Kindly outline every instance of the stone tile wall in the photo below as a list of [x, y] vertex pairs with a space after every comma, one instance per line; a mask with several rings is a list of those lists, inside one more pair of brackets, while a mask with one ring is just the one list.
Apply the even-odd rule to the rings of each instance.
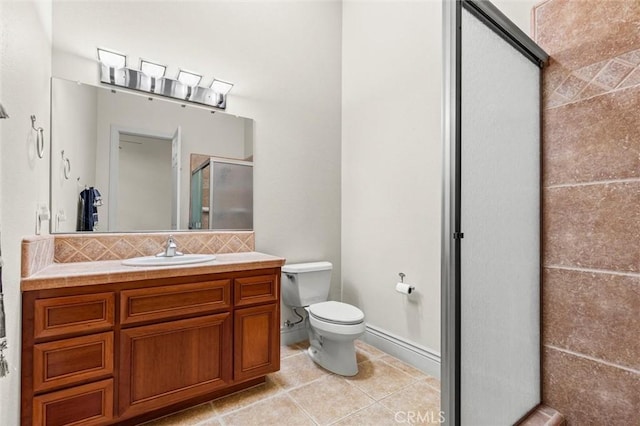
[[534, 8], [534, 28], [536, 40], [551, 56], [550, 66], [543, 73], [543, 283], [542, 291], [543, 363], [543, 402], [561, 412], [570, 425], [597, 424], [637, 424], [640, 411], [640, 33], [640, 2], [632, 0], [606, 1], [548, 0]]

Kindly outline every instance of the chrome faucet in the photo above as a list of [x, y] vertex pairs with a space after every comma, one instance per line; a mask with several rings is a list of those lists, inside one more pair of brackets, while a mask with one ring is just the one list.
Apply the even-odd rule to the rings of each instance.
[[168, 239], [166, 243], [165, 251], [157, 254], [156, 256], [159, 257], [170, 257], [181, 256], [184, 254], [181, 252], [177, 251], [177, 245], [173, 236], [174, 235], [169, 235]]

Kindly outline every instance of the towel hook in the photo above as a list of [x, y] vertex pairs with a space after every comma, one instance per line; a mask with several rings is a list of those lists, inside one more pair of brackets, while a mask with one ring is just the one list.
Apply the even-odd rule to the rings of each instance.
[[399, 274], [402, 284], [404, 281], [404, 277], [407, 275], [401, 272]]
[[35, 115], [31, 115], [32, 129], [36, 131], [37, 134], [36, 139], [36, 146], [37, 154], [39, 158], [43, 158], [44, 154], [44, 129], [41, 127], [36, 127], [35, 125], [36, 117]]
[[71, 170], [71, 166], [69, 158], [65, 157], [64, 152], [62, 149], [61, 153], [63, 165], [63, 173], [66, 180], [68, 180], [69, 179]]

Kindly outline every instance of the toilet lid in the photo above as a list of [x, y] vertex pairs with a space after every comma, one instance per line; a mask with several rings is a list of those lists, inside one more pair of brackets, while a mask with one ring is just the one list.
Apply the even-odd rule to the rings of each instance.
[[364, 313], [359, 309], [354, 306], [344, 303], [333, 301], [328, 301], [310, 305], [309, 310], [311, 315], [320, 320], [338, 324], [356, 324], [361, 323], [364, 319]]

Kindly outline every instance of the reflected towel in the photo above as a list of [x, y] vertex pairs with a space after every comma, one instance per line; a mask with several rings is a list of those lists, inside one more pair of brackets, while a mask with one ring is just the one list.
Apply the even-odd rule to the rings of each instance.
[[96, 189], [91, 187], [83, 190], [80, 194], [78, 213], [78, 218], [77, 231], [94, 231], [98, 222], [98, 212], [97, 207], [102, 205], [102, 200], [100, 192]]

